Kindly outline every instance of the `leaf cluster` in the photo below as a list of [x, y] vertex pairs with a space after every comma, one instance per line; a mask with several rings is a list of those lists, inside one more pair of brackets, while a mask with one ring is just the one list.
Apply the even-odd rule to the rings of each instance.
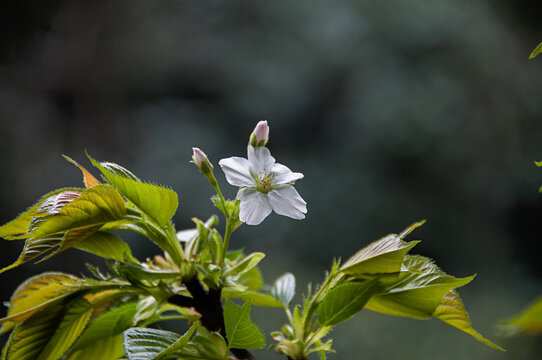
[[[344, 263], [335, 262], [322, 283], [313, 291], [309, 288], [302, 304], [290, 307], [297, 291], [294, 274], [285, 273], [270, 285], [265, 285], [258, 264], [266, 257], [264, 253], [229, 249], [230, 236], [239, 226], [239, 200], [225, 200], [211, 171], [205, 174], [218, 194], [211, 200], [225, 218], [223, 236], [219, 230], [218, 216], [213, 215], [204, 221], [193, 217], [194, 228], [177, 232], [171, 219], [178, 208], [178, 195], [169, 188], [143, 181], [122, 166], [109, 162], [99, 162], [89, 156], [91, 163], [102, 175], [101, 181], [72, 159], [65, 157], [82, 171], [84, 188], [65, 188], [50, 192], [12, 221], [0, 227], [0, 237], [10, 241], [24, 240], [23, 251], [14, 263], [0, 270], [5, 272], [31, 260], [45, 260], [72, 247], [107, 259], [107, 274], [88, 264], [92, 277], [79, 277], [57, 272], [45, 273], [29, 279], [19, 286], [10, 299], [7, 316], [0, 320], [2, 333], [12, 331], [0, 360], [88, 360], [92, 359], [113, 360], [125, 357], [131, 360], [170, 359], [174, 358], [224, 360], [233, 358], [255, 359], [247, 349], [259, 349], [265, 347], [265, 337], [249, 316], [253, 305], [283, 309], [289, 322], [281, 330], [271, 334], [275, 342], [271, 347], [292, 359], [303, 359], [317, 352], [323, 360], [332, 349], [332, 340], [325, 338], [334, 326], [351, 318], [364, 308], [386, 314], [420, 319], [437, 318], [469, 334], [493, 348], [502, 349], [474, 331], [456, 289], [470, 282], [474, 277], [458, 278], [445, 274], [429, 258], [407, 254], [418, 242], [403, 239], [421, 223], [416, 223], [400, 234], [392, 234], [364, 247]], [[127, 244], [117, 235], [119, 231], [131, 231], [143, 235], [159, 247], [163, 253], [145, 261], [136, 260]], [[183, 334], [152, 328], [153, 324], [167, 320], [186, 320], [191, 327]], [[233, 300], [244, 302], [239, 306]]]

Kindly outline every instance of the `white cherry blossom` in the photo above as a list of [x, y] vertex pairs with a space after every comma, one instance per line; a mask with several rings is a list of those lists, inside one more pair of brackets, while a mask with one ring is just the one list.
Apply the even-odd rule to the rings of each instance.
[[303, 178], [303, 173], [293, 172], [287, 167], [275, 162], [268, 149], [264, 146], [256, 147], [249, 145], [247, 149], [247, 159], [239, 157], [232, 157], [220, 160], [220, 164], [228, 182], [232, 185], [240, 187], [236, 198], [240, 200], [240, 208], [239, 219], [249, 225], [259, 225], [273, 210], [278, 214], [295, 219], [304, 219], [307, 211], [306, 203], [293, 186], [295, 181]]

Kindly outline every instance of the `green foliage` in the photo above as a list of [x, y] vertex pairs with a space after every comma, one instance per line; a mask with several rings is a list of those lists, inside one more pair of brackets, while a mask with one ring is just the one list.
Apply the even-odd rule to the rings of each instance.
[[264, 336], [259, 329], [250, 319], [250, 314], [251, 304], [249, 303], [239, 306], [228, 300], [226, 300], [224, 308], [224, 318], [226, 335], [229, 341], [228, 346], [231, 348], [236, 348], [257, 349], [265, 347], [265, 340]]
[[[399, 235], [391, 234], [363, 248], [341, 266], [337, 262], [328, 274], [316, 293], [306, 299], [303, 308], [296, 306], [292, 315], [287, 309], [290, 324], [284, 328], [282, 332], [274, 332], [271, 337], [279, 343], [274, 346], [278, 351], [294, 359], [304, 359], [307, 354], [318, 352], [323, 359], [326, 352], [331, 351], [331, 341], [321, 341], [335, 325], [351, 318], [364, 308], [390, 315], [410, 317], [420, 319], [437, 318], [465, 332], [489, 346], [502, 350], [502, 348], [483, 337], [473, 329], [463, 305], [455, 289], [466, 284], [472, 280], [473, 276], [461, 279], [447, 275], [435, 265], [433, 261], [425, 257], [406, 254], [418, 241], [404, 242], [402, 239], [423, 222], [413, 224]], [[316, 312], [318, 321], [313, 321]]]
[[63, 188], [51, 192], [45, 195], [34, 205], [21, 214], [15, 219], [0, 227], [0, 237], [10, 240], [11, 239], [19, 239], [12, 236], [20, 235], [28, 232], [29, 229], [32, 222], [47, 215], [47, 212], [42, 207], [45, 202], [50, 201], [57, 195], [66, 191], [81, 192], [85, 189], [77, 188]]
[[475, 276], [459, 279], [447, 275], [438, 268], [430, 259], [419, 256], [405, 256], [403, 263], [403, 269], [396, 280], [386, 281], [382, 282], [380, 293], [371, 298], [367, 305], [368, 309], [391, 315], [410, 317], [420, 319], [425, 319], [430, 318], [442, 299], [449, 291], [466, 284], [472, 280]]
[[76, 248], [96, 255], [101, 257], [123, 262], [127, 259], [134, 259], [130, 247], [122, 240], [117, 236], [111, 233], [102, 231], [97, 231], [78, 242], [73, 246]]
[[401, 270], [402, 260], [407, 252], [419, 242], [415, 241], [409, 243], [403, 242], [397, 235], [392, 234], [369, 245], [361, 250], [344, 263], [340, 270], [344, 273], [355, 276], [397, 273]]
[[529, 57], [529, 59], [532, 59], [537, 56], [542, 52], [542, 43], [540, 43], [532, 52]]
[[351, 318], [357, 313], [362, 310], [377, 288], [378, 280], [369, 280], [371, 281], [345, 283], [334, 288], [325, 295], [318, 307], [318, 319], [322, 325], [335, 325]]
[[186, 356], [188, 350], [183, 350], [199, 325], [195, 324], [182, 336], [175, 333], [168, 331], [146, 328], [131, 328], [124, 333], [124, 345], [125, 351], [129, 360], [163, 360]]
[[141, 211], [152, 219], [160, 226], [166, 225], [175, 213], [178, 206], [178, 199], [177, 195], [173, 190], [156, 185], [142, 182], [136, 178], [133, 174], [119, 165], [111, 163], [100, 163], [88, 156], [94, 166], [99, 169], [105, 178], [124, 196], [133, 204], [138, 207]]
[[62, 304], [54, 304], [45, 311], [40, 312], [26, 321], [18, 324], [13, 331], [3, 351], [2, 360], [34, 360], [38, 358], [50, 339], [54, 334], [58, 325], [61, 321], [63, 308]]
[[81, 333], [89, 320], [92, 313], [92, 305], [89, 301], [82, 297], [81, 298], [77, 298], [70, 303], [66, 305], [67, 309], [62, 319], [55, 332], [49, 340], [47, 344], [40, 354], [38, 360], [50, 360], [59, 359], [70, 347]]
[[503, 348], [492, 342], [487, 339], [473, 329], [469, 318], [457, 291], [451, 289], [441, 300], [439, 305], [432, 315], [436, 318], [443, 321], [448, 324], [453, 326], [460, 330], [465, 332], [478, 340], [491, 347], [503, 351], [505, 350]]
[[130, 302], [109, 310], [95, 319], [82, 334], [75, 345], [75, 349], [80, 349], [92, 346], [95, 342], [104, 338], [108, 338], [122, 333], [134, 325], [134, 320], [137, 310], [137, 302]]
[[68, 296], [81, 290], [85, 283], [78, 278], [67, 274], [50, 272], [31, 277], [24, 282], [16, 289], [11, 298], [7, 316], [0, 321], [3, 325], [2, 332], [4, 332], [11, 328], [15, 323], [23, 322], [39, 311], [62, 300]]
[[502, 330], [508, 335], [535, 333], [542, 333], [542, 298], [539, 298], [520, 313], [507, 321], [501, 326]]
[[[437, 318], [494, 348], [503, 350], [474, 330], [456, 289], [470, 282], [474, 277], [458, 278], [445, 274], [431, 259], [407, 254], [419, 241], [405, 242], [404, 238], [424, 222], [415, 223], [400, 234], [391, 234], [361, 249], [345, 262], [335, 261], [322, 283], [313, 290], [310, 285], [301, 305], [292, 305], [296, 290], [296, 280], [293, 274], [285, 273], [270, 285], [265, 285], [258, 266], [266, 254], [259, 252], [229, 251], [230, 236], [240, 225], [240, 200], [225, 200], [212, 171], [203, 171], [217, 195], [211, 201], [225, 216], [224, 234], [217, 229], [218, 217], [212, 214], [206, 222], [193, 217], [196, 228], [177, 232], [171, 220], [178, 207], [178, 196], [172, 189], [143, 182], [128, 170], [114, 163], [96, 161], [89, 156], [90, 161], [100, 171], [107, 183], [102, 184], [88, 171], [70, 158], [65, 158], [82, 170], [85, 189], [75, 188], [60, 189], [48, 194], [14, 220], [0, 227], [0, 236], [10, 240], [25, 239], [21, 256], [13, 264], [1, 269], [0, 273], [43, 255], [45, 259], [74, 247], [106, 259], [108, 274], [88, 265], [92, 278], [81, 278], [57, 272], [46, 273], [30, 278], [19, 286], [11, 297], [6, 317], [0, 319], [2, 333], [12, 330], [0, 360], [117, 360], [125, 357], [130, 360], [149, 360], [186, 359], [223, 360], [230, 359], [229, 353], [265, 347], [265, 336], [250, 318], [251, 305], [283, 308], [289, 323], [271, 335], [275, 342], [271, 347], [292, 359], [306, 360], [308, 355], [316, 353], [324, 360], [327, 352], [333, 352], [331, 339], [326, 338], [334, 326], [351, 318], [364, 308], [391, 315], [420, 319]], [[115, 230], [135, 231], [153, 241], [164, 253], [142, 263], [133, 257], [130, 247], [116, 234]], [[158, 321], [182, 319], [191, 322], [191, 328], [183, 335], [147, 327]], [[519, 329], [529, 329], [525, 319], [533, 313], [528, 312], [509, 323]], [[242, 299], [245, 304], [237, 305], [228, 299]], [[305, 201], [296, 198], [300, 209], [305, 207]]]
[[128, 360], [163, 360], [177, 358], [183, 359], [222, 360], [227, 359], [227, 347], [222, 337], [216, 333], [209, 333], [202, 329], [194, 337], [193, 335], [198, 327], [195, 323], [184, 335], [180, 335], [173, 332], [149, 328], [131, 328], [124, 333], [124, 347]]
[[[44, 201], [37, 211], [48, 213], [30, 222], [26, 233], [18, 236], [7, 236], [7, 238], [17, 238], [26, 239], [24, 248], [18, 260], [14, 263], [0, 270], [1, 273], [55, 249], [51, 256], [75, 245], [98, 230], [104, 224], [122, 219], [126, 214], [126, 209], [124, 201], [118, 192], [111, 185], [97, 185], [80, 193], [62, 192], [53, 197], [46, 199], [47, 210], [43, 210]], [[5, 231], [12, 232], [28, 222], [24, 213], [18, 226], [16, 222]], [[57, 210], [63, 202], [67, 203]], [[26, 213], [32, 212], [33, 208]]]
[[41, 237], [65, 231], [89, 227], [95, 225], [100, 225], [122, 219], [126, 214], [126, 209], [125, 202], [115, 188], [110, 185], [103, 184], [95, 186], [84, 191], [78, 196], [64, 206], [56, 213], [33, 230], [21, 236], [23, 238]]
[[106, 337], [96, 341], [92, 346], [77, 350], [71, 353], [67, 359], [68, 360], [118, 360], [124, 356], [123, 342], [123, 338], [122, 334], [114, 336]]

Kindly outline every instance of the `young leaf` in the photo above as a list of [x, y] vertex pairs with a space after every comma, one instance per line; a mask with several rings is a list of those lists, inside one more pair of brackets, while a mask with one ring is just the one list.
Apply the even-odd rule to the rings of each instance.
[[155, 220], [159, 226], [165, 226], [175, 213], [178, 205], [178, 199], [177, 195], [173, 190], [159, 186], [139, 181], [132, 173], [118, 165], [110, 163], [103, 163], [98, 162], [89, 156], [92, 164], [100, 170], [104, 176], [118, 191], [150, 217]]
[[264, 336], [257, 326], [250, 320], [250, 314], [251, 304], [249, 303], [239, 306], [228, 300], [225, 301], [224, 311], [225, 329], [229, 348], [258, 349], [265, 347], [265, 340]]
[[38, 360], [58, 360], [67, 351], [84, 329], [92, 313], [92, 304], [83, 297], [79, 297], [67, 305], [65, 313], [62, 320], [38, 358]]
[[487, 345], [498, 350], [505, 351], [503, 348], [490, 341], [474, 330], [470, 322], [470, 320], [459, 295], [456, 290], [451, 290], [442, 298], [440, 303], [433, 314], [434, 317], [461, 330]]
[[277, 299], [273, 296], [268, 294], [262, 293], [255, 291], [231, 291], [224, 288], [222, 294], [223, 298], [227, 298], [231, 299], [238, 298], [248, 303], [249, 301], [252, 305], [266, 307], [284, 308], [284, 304]]
[[[169, 331], [147, 328], [130, 328], [124, 332], [124, 347], [126, 355], [129, 360], [154, 360], [162, 353], [175, 344], [181, 337], [179, 334]], [[165, 354], [162, 359], [166, 359], [168, 358]]]
[[219, 333], [207, 331], [204, 327], [200, 327], [198, 331], [190, 342], [183, 348], [183, 353], [186, 352], [186, 359], [191, 359], [220, 360], [229, 360], [232, 358], [228, 356], [228, 346], [223, 338]]
[[76, 245], [80, 242], [87, 238], [97, 231], [102, 225], [93, 225], [91, 226], [73, 229], [66, 232], [58, 244], [58, 248], [53, 252], [38, 261], [38, 263], [44, 261], [57, 254], [67, 249]]
[[77, 350], [71, 353], [66, 360], [117, 360], [124, 357], [123, 340], [122, 334], [117, 335], [111, 336], [100, 339], [93, 343], [92, 346]]
[[245, 272], [238, 277], [237, 282], [245, 287], [249, 290], [255, 291], [260, 290], [263, 286], [263, 281], [262, 276], [260, 271], [257, 267], [253, 267], [253, 268]]
[[525, 334], [530, 333], [542, 333], [542, 298], [540, 298], [523, 310], [520, 314], [509, 320], [503, 325], [503, 330], [505, 330], [507, 335], [511, 335], [523, 333]]
[[265, 257], [265, 254], [260, 252], [256, 252], [247, 256], [227, 270], [225, 271], [224, 276], [233, 276], [240, 275], [251, 270], [253, 268]]
[[[34, 205], [21, 214], [15, 219], [1, 226], [0, 227], [0, 237], [6, 237], [19, 235], [28, 232], [31, 223], [35, 216], [40, 214], [39, 210], [43, 203], [47, 200], [63, 192], [68, 191], [77, 191], [81, 192], [85, 189], [75, 188], [63, 188], [51, 192], [45, 195]], [[10, 238], [7, 240], [16, 239], [21, 239], [19, 238]], [[42, 216], [43, 214], [39, 215]]]
[[10, 328], [16, 323], [24, 321], [40, 310], [51, 305], [84, 288], [84, 282], [77, 277], [70, 275], [61, 273], [49, 272], [32, 277], [23, 282], [15, 291], [11, 297], [7, 317], [0, 319], [0, 323], [4, 323], [3, 332]]
[[12, 333], [4, 351], [5, 354], [2, 360], [33, 360], [37, 359], [43, 349], [55, 331], [62, 318], [62, 314], [63, 308], [62, 304], [57, 304], [49, 307], [47, 311], [43, 311], [22, 323], [17, 325]]
[[[166, 348], [156, 355], [153, 359], [156, 360], [162, 360], [174, 358], [178, 357], [182, 357], [182, 353], [181, 351], [189, 341], [192, 336], [199, 325], [198, 323], [195, 323], [187, 332], [180, 337], [172, 344]], [[153, 329], [146, 329], [149, 330], [155, 330]]]
[[289, 273], [285, 273], [276, 280], [271, 289], [271, 295], [278, 300], [287, 308], [291, 302], [295, 294], [295, 289], [296, 283], [294, 274]]
[[349, 319], [362, 310], [365, 305], [377, 289], [378, 279], [362, 282], [352, 282], [343, 284], [336, 287], [327, 293], [318, 307], [318, 319], [321, 324], [332, 326]]
[[92, 345], [97, 341], [102, 339], [120, 334], [127, 329], [133, 326], [135, 316], [137, 312], [137, 302], [132, 302], [120, 306], [101, 315], [92, 321], [74, 345], [74, 349], [81, 349]]
[[91, 174], [83, 167], [80, 165], [75, 161], [69, 157], [65, 155], [62, 155], [65, 159], [80, 169], [83, 174], [83, 181], [86, 188], [89, 188], [100, 184], [100, 182]]
[[122, 219], [126, 214], [126, 209], [125, 202], [115, 188], [110, 185], [97, 185], [84, 191], [81, 195], [61, 208], [57, 215], [52, 216], [37, 228], [24, 236], [25, 238], [36, 237], [41, 237], [47, 235], [83, 227], [87, 227], [93, 225], [100, 225]]
[[127, 259], [133, 259], [132, 253], [130, 248], [124, 241], [114, 234], [108, 232], [98, 231], [76, 243], [74, 247], [81, 250], [106, 258], [112, 259], [123, 263]]
[[147, 266], [144, 266], [137, 263], [127, 263], [120, 267], [119, 266], [120, 271], [129, 278], [141, 280], [153, 280], [176, 279], [180, 279], [182, 275], [181, 273], [175, 271], [159, 270], [152, 269]]
[[529, 57], [529, 59], [532, 59], [538, 55], [542, 52], [542, 43], [540, 43], [532, 52]]
[[17, 260], [12, 264], [0, 269], [0, 274], [6, 271], [16, 267], [24, 263], [42, 255], [58, 247], [61, 242], [63, 238], [63, 233], [54, 234], [41, 237], [31, 238], [26, 240], [22, 251]]
[[400, 271], [403, 259], [407, 252], [418, 243], [418, 241], [406, 242], [402, 241], [400, 236], [392, 234], [372, 243], [359, 251], [341, 266], [340, 271], [346, 274], [363, 277], [363, 276], [379, 274], [396, 273]]
[[430, 259], [420, 256], [405, 256], [405, 260], [403, 265], [403, 269], [397, 279], [388, 282], [384, 282], [378, 294], [372, 297], [366, 305], [368, 309], [390, 315], [410, 317], [420, 319], [426, 319], [431, 317], [444, 296], [451, 290], [469, 283], [475, 277], [459, 278], [455, 278], [443, 273]]
[[182, 336], [173, 332], [161, 330], [144, 328], [131, 328], [124, 332], [124, 347], [126, 350], [126, 354], [129, 360], [165, 360], [179, 357], [183, 358], [183, 348], [188, 342], [199, 325], [196, 323]]

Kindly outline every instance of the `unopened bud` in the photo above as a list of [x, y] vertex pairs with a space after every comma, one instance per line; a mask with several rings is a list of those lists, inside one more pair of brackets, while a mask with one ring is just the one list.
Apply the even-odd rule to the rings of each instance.
[[202, 174], [206, 175], [212, 172], [213, 168], [212, 164], [209, 161], [206, 154], [200, 149], [194, 146], [193, 151], [193, 155], [192, 157], [193, 161], [200, 170]]
[[254, 147], [265, 146], [267, 143], [269, 139], [269, 127], [266, 120], [263, 120], [258, 122], [258, 123], [251, 134], [249, 140], [249, 144]]

